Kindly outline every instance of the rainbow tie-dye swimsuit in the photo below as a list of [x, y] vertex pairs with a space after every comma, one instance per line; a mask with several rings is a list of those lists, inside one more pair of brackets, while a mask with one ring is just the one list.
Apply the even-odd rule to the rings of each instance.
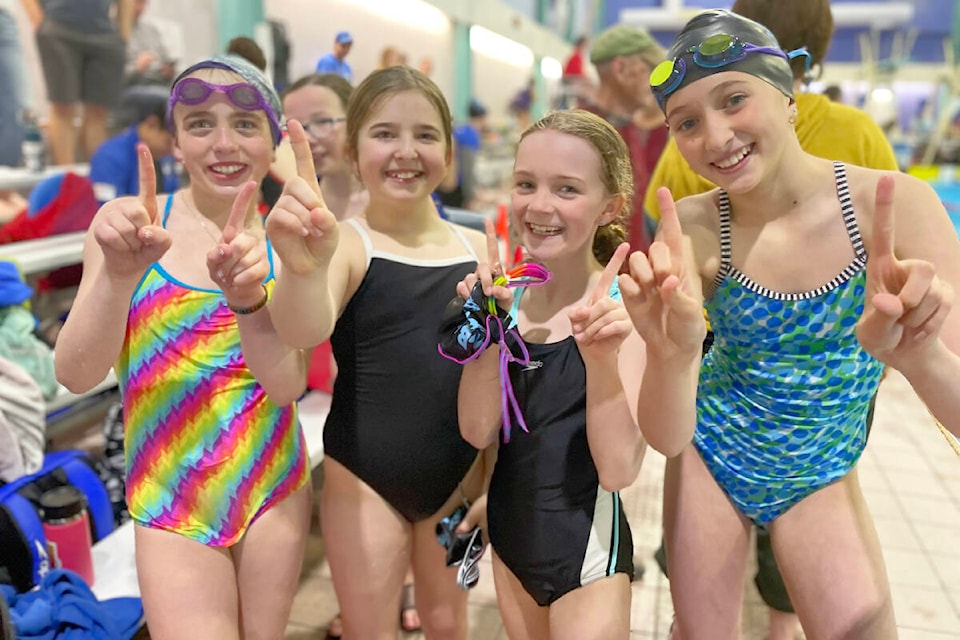
[[309, 467], [295, 404], [281, 407], [272, 402], [246, 366], [240, 347], [240, 336], [236, 321], [220, 291], [193, 288], [175, 280], [157, 263], [146, 272], [132, 299], [124, 345], [116, 367], [123, 398], [128, 510], [138, 525], [172, 531], [211, 546], [231, 546], [239, 540], [254, 519], [307, 483]]

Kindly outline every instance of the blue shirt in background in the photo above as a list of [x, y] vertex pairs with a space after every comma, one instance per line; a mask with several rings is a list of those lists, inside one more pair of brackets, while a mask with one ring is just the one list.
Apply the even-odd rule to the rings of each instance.
[[353, 83], [352, 70], [348, 63], [337, 58], [333, 53], [329, 53], [318, 60], [316, 67], [316, 73], [330, 73], [337, 74], [343, 77], [349, 82]]
[[[139, 141], [136, 124], [132, 126], [104, 142], [96, 151], [90, 161], [90, 179], [92, 183], [95, 197], [102, 203], [118, 197], [139, 194], [138, 160], [136, 146]], [[170, 193], [179, 188], [179, 177], [175, 170], [175, 162], [172, 156], [168, 155], [154, 160], [159, 166], [157, 189], [159, 193]]]

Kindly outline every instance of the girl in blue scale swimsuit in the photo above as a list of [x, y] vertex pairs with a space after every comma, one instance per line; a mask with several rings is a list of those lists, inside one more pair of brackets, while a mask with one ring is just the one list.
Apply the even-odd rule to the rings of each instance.
[[[478, 448], [500, 445], [488, 494], [487, 513], [497, 599], [510, 639], [627, 639], [630, 627], [630, 577], [633, 573], [631, 536], [617, 492], [636, 480], [647, 440], [666, 454], [676, 454], [692, 436], [692, 417], [685, 432], [671, 424], [660, 431], [647, 431], [644, 408], [638, 429], [637, 406], [656, 408], [662, 399], [656, 386], [643, 379], [644, 346], [621, 302], [616, 276], [628, 252], [619, 223], [633, 193], [628, 153], [622, 139], [607, 122], [582, 110], [550, 113], [523, 133], [515, 160], [511, 215], [528, 255], [551, 272], [550, 280], [539, 286], [510, 288], [493, 285], [499, 268], [496, 240], [488, 229], [488, 260], [457, 286], [458, 295], [467, 301], [477, 282], [517, 323], [505, 344], [524, 352], [514, 340], [521, 339], [529, 355], [528, 362], [511, 362], [501, 370], [501, 345], [495, 344], [467, 360], [460, 385], [460, 426], [464, 438]], [[694, 381], [700, 354], [680, 365]], [[686, 301], [696, 311], [700, 290]], [[701, 341], [706, 327], [698, 325]]]
[[[658, 195], [664, 215], [660, 235], [665, 238], [681, 229], [695, 260], [694, 272], [681, 268], [661, 249], [631, 256], [631, 277], [621, 277], [624, 301], [639, 328], [648, 321], [642, 312], [666, 282], [700, 279], [716, 341], [703, 362], [697, 391], [667, 370], [656, 372], [690, 393], [676, 409], [696, 406], [695, 438], [667, 465], [664, 510], [667, 552], [676, 620], [674, 638], [723, 640], [739, 638], [741, 603], [751, 521], [769, 528], [776, 557], [807, 638], [881, 640], [897, 636], [888, 582], [875, 529], [858, 485], [856, 465], [865, 443], [865, 417], [885, 363], [899, 369], [934, 409], [960, 348], [960, 313], [951, 309], [952, 290], [960, 285], [960, 243], [939, 200], [928, 185], [905, 174], [890, 174], [819, 159], [802, 151], [793, 128], [796, 115], [789, 56], [763, 26], [725, 11], [707, 11], [692, 19], [676, 38], [666, 61], [652, 71], [651, 84], [681, 153], [693, 169], [719, 187], [673, 204], [665, 188]], [[663, 329], [662, 345], [688, 341], [697, 312], [678, 308]], [[650, 376], [658, 365], [648, 358]]]

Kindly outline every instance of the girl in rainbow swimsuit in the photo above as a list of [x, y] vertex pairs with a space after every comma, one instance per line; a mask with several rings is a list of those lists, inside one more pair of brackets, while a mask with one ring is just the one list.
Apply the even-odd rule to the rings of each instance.
[[176, 153], [190, 177], [190, 187], [158, 199], [153, 161], [144, 145], [139, 148], [140, 196], [119, 199], [102, 206], [89, 229], [84, 254], [84, 273], [72, 311], [59, 337], [56, 361], [58, 379], [75, 392], [91, 388], [115, 365], [124, 401], [127, 501], [134, 521], [139, 582], [151, 638], [195, 638], [282, 637], [299, 577], [310, 514], [309, 466], [294, 404], [305, 388], [305, 356], [278, 341], [266, 304], [277, 268], [253, 199], [282, 133], [280, 99], [262, 74], [242, 59], [227, 55], [203, 61], [185, 70], [173, 84], [167, 118], [176, 139]]

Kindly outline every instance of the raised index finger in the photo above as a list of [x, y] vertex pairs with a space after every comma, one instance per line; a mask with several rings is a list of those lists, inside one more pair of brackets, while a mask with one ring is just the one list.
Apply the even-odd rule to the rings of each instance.
[[301, 123], [293, 118], [287, 121], [288, 138], [295, 157], [298, 176], [309, 184], [323, 204], [323, 200], [310, 147], [308, 139]]
[[624, 242], [619, 245], [605, 267], [601, 275], [595, 290], [591, 297], [594, 302], [609, 294], [610, 289], [614, 280], [617, 276], [629, 252], [630, 245]]
[[499, 243], [496, 233], [493, 221], [485, 218], [484, 223], [488, 256], [488, 260], [491, 270], [495, 270], [499, 268], [500, 264]]
[[878, 180], [875, 199], [873, 233], [872, 238], [871, 257], [894, 256], [894, 220], [893, 201], [895, 181], [893, 175], [885, 175]]
[[138, 196], [148, 215], [152, 224], [158, 221], [158, 208], [156, 195], [157, 187], [156, 172], [152, 155], [145, 143], [137, 143], [139, 186]]
[[657, 199], [661, 214], [659, 235], [670, 250], [672, 264], [679, 265], [683, 263], [682, 253], [683, 249], [683, 233], [672, 195], [667, 187], [660, 187], [657, 191]]
[[230, 214], [222, 232], [222, 240], [227, 243], [231, 242], [236, 236], [239, 231], [245, 228], [246, 224], [246, 217], [252, 199], [257, 190], [257, 182], [253, 181], [249, 181], [245, 183], [237, 194], [233, 203]]

